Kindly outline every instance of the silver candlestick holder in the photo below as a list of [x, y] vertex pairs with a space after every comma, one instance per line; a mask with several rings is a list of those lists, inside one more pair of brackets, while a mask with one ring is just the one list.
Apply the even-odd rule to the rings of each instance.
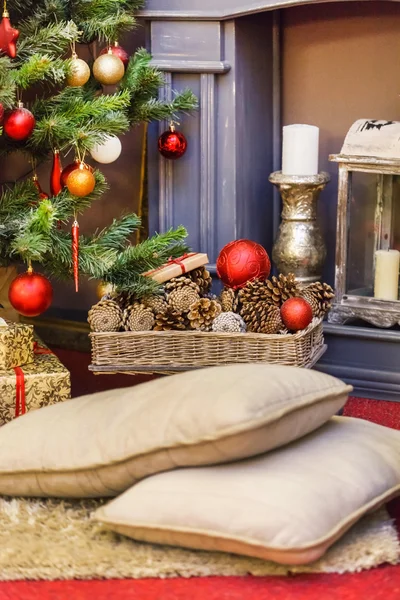
[[329, 174], [324, 172], [311, 176], [284, 175], [280, 172], [273, 172], [268, 180], [279, 189], [283, 204], [281, 216], [282, 219], [272, 253], [272, 258], [280, 273], [286, 275], [292, 272], [301, 286], [321, 280], [323, 266], [326, 258], [326, 247], [317, 220], [317, 203], [320, 193], [330, 180]]

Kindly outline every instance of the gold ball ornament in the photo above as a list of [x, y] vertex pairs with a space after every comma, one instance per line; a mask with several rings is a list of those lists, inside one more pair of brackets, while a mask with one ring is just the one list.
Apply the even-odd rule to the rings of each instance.
[[104, 282], [105, 281], [100, 281], [97, 286], [96, 289], [96, 293], [99, 300], [101, 300], [104, 296], [112, 294], [114, 290], [114, 286], [110, 283]]
[[88, 195], [94, 190], [95, 186], [95, 178], [91, 171], [86, 169], [84, 163], [81, 163], [78, 169], [73, 170], [68, 176], [66, 181], [66, 185], [69, 192], [73, 195], [79, 197], [83, 197]]
[[79, 58], [76, 53], [73, 53], [71, 63], [71, 71], [66, 80], [67, 85], [73, 87], [78, 87], [82, 86], [87, 83], [90, 77], [90, 69], [88, 64], [83, 60]]
[[93, 74], [97, 81], [104, 85], [113, 85], [119, 82], [124, 75], [125, 71], [124, 65], [121, 59], [109, 51], [107, 54], [101, 55], [96, 59], [93, 65]]

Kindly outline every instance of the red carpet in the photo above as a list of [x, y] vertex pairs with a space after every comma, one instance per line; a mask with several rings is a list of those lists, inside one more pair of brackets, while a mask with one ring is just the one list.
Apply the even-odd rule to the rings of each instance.
[[[300, 575], [291, 577], [247, 578], [228, 577], [161, 580], [148, 580], [41, 582], [18, 582], [0, 583], [0, 600], [266, 600], [400, 600], [400, 565], [398, 566], [385, 566], [358, 574], [334, 575]], [[60, 358], [73, 374], [73, 396], [101, 389], [126, 386], [146, 379], [120, 376], [88, 376], [86, 369], [89, 362], [88, 356], [80, 353], [67, 353], [63, 351], [56, 351]], [[400, 430], [400, 403], [395, 403], [351, 398], [345, 408], [344, 414], [370, 420]], [[389, 505], [389, 511], [396, 520], [400, 536], [400, 498]]]

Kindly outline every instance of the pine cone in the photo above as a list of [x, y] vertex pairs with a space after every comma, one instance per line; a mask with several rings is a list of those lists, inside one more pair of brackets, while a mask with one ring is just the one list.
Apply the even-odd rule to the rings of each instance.
[[268, 298], [269, 303], [279, 307], [290, 297], [298, 296], [300, 292], [300, 289], [295, 279], [295, 275], [291, 273], [286, 276], [281, 273], [278, 277], [274, 276], [265, 282], [268, 292], [269, 300]]
[[198, 285], [187, 276], [181, 276], [172, 279], [165, 284], [164, 288], [166, 295], [170, 294], [173, 290], [179, 289], [185, 286], [188, 286], [195, 290], [200, 295], [200, 289]]
[[168, 294], [168, 304], [171, 308], [179, 313], [188, 313], [192, 305], [198, 301], [200, 297], [196, 290], [189, 286], [186, 285], [182, 287], [175, 290]]
[[168, 305], [164, 295], [158, 295], [154, 296], [147, 297], [142, 299], [142, 302], [146, 307], [151, 309], [155, 315], [167, 311]]
[[[333, 288], [328, 284], [320, 282], [316, 282], [308, 285], [302, 290], [301, 295], [303, 297], [308, 301], [309, 301], [313, 308], [313, 315], [319, 317], [323, 317], [330, 310], [331, 306], [331, 301], [335, 295]], [[311, 294], [314, 298], [314, 299], [318, 304], [318, 309], [316, 309], [314, 314], [314, 306], [309, 299], [305, 295], [306, 293], [308, 297]]]
[[223, 312], [238, 312], [240, 304], [239, 299], [240, 294], [231, 288], [225, 287], [222, 291], [220, 295], [219, 300], [221, 304]]
[[125, 330], [132, 331], [149, 331], [153, 328], [155, 321], [152, 309], [147, 307], [143, 304], [136, 302], [124, 310], [123, 323]]
[[154, 330], [157, 331], [182, 330], [186, 329], [189, 324], [187, 318], [183, 315], [176, 311], [171, 308], [173, 307], [168, 306], [167, 310], [163, 312], [156, 315], [155, 322]]
[[313, 317], [319, 317], [320, 315], [320, 304], [319, 302], [312, 292], [309, 291], [308, 292], [306, 288], [300, 293], [301, 298], [305, 299], [310, 305], [312, 309]]
[[113, 296], [113, 298], [119, 305], [122, 311], [123, 311], [131, 305], [136, 301], [133, 294], [129, 292], [122, 292]]
[[202, 298], [191, 306], [190, 312], [188, 314], [188, 318], [192, 329], [204, 331], [210, 331], [214, 320], [222, 311], [221, 305], [217, 301], [204, 298]]
[[241, 316], [233, 312], [223, 312], [216, 317], [212, 324], [212, 330], [216, 332], [237, 332], [244, 333], [246, 330], [246, 324]]
[[210, 274], [204, 266], [203, 266], [189, 272], [188, 275], [192, 281], [196, 283], [199, 287], [200, 291], [200, 295], [203, 296], [210, 292], [212, 285], [212, 278]]
[[254, 303], [247, 303], [243, 305], [240, 313], [244, 320], [247, 326], [247, 331], [256, 333], [275, 334], [279, 332], [284, 326], [281, 317], [279, 308], [271, 304], [261, 301]]
[[248, 281], [243, 288], [239, 290], [239, 299], [242, 304], [251, 303], [255, 303], [260, 301], [267, 302], [270, 300], [271, 295], [267, 286], [267, 282], [259, 279]]
[[122, 311], [118, 303], [111, 299], [106, 299], [100, 301], [91, 308], [88, 314], [88, 321], [92, 331], [101, 332], [116, 332], [121, 328], [122, 322]]

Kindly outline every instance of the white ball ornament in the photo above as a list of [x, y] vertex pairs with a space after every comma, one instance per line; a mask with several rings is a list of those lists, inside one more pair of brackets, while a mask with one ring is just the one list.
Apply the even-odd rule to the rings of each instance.
[[91, 155], [93, 159], [102, 164], [108, 164], [113, 162], [118, 159], [121, 153], [122, 149], [122, 145], [120, 139], [116, 136], [108, 136], [105, 141], [99, 144], [95, 145], [91, 152]]

